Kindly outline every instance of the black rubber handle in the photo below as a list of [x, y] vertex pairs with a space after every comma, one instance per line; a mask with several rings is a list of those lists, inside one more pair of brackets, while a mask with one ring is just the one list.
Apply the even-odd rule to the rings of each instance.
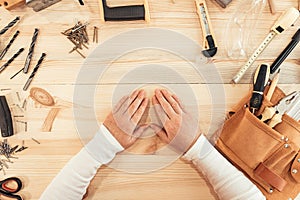
[[106, 0], [102, 0], [104, 12], [104, 17], [106, 21], [120, 21], [139, 20], [144, 20], [145, 18], [145, 10], [144, 5], [123, 6], [111, 7], [107, 6]]
[[0, 123], [1, 133], [2, 137], [8, 137], [13, 135], [14, 134], [13, 125], [10, 109], [9, 109], [5, 96], [0, 96]]

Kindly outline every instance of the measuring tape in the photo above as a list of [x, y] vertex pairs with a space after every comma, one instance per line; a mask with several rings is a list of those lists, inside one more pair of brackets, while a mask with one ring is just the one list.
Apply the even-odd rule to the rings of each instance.
[[293, 8], [288, 9], [285, 13], [283, 13], [271, 29], [271, 31], [260, 45], [251, 56], [246, 63], [234, 77], [232, 80], [233, 83], [238, 83], [244, 75], [248, 69], [254, 62], [257, 58], [263, 51], [268, 45], [276, 35], [280, 34], [289, 27], [292, 26], [299, 16], [299, 11], [295, 8], [291, 7]]

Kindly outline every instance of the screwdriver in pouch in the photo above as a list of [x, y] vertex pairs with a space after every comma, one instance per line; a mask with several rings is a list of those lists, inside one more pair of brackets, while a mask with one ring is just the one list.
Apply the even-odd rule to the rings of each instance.
[[259, 110], [262, 104], [263, 98], [263, 93], [268, 82], [270, 73], [270, 68], [268, 64], [261, 64], [257, 69], [254, 76], [253, 83], [253, 89], [252, 96], [250, 100], [250, 109], [252, 113], [255, 113], [256, 110]]

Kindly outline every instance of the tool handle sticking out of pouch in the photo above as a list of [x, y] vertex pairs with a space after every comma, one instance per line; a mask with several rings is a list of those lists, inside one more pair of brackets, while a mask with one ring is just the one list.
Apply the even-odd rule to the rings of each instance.
[[282, 115], [284, 114], [291, 109], [299, 97], [300, 95], [300, 91], [296, 92], [296, 91], [286, 96], [280, 100], [280, 101], [276, 106], [272, 107], [266, 107], [262, 114], [262, 118], [261, 121], [265, 121], [269, 119], [270, 119], [269, 123], [268, 123], [270, 127], [274, 127], [278, 124], [282, 122]]
[[257, 69], [254, 76], [253, 83], [253, 89], [252, 96], [250, 100], [250, 108], [252, 113], [255, 113], [256, 110], [259, 110], [262, 104], [263, 99], [263, 95], [264, 91], [269, 79], [270, 72], [270, 68], [268, 64], [261, 64]]

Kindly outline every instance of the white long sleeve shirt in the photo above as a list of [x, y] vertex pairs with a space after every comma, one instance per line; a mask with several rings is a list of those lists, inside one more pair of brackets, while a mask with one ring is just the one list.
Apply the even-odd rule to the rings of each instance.
[[[117, 140], [112, 136], [103, 124], [100, 129], [93, 139], [75, 156], [69, 161], [66, 165], [52, 181], [41, 196], [40, 200], [59, 200], [63, 196], [65, 200], [78, 200], [82, 199], [90, 182], [97, 172], [98, 169], [101, 165], [109, 163], [115, 156], [119, 152], [124, 150]], [[200, 136], [198, 140], [189, 151], [185, 154], [184, 158], [193, 162], [200, 171], [205, 174], [217, 193], [221, 200], [235, 200], [239, 199], [244, 200], [265, 200], [265, 198], [258, 188], [222, 156], [208, 141], [204, 136]]]

